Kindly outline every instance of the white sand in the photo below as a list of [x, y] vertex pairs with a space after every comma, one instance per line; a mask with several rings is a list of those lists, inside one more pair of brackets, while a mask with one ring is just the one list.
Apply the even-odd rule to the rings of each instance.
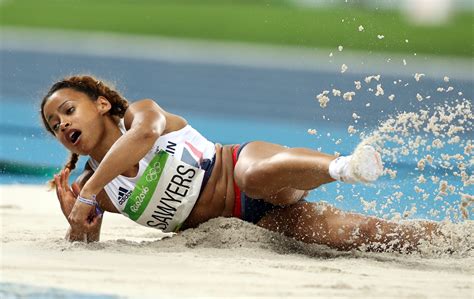
[[160, 232], [138, 226], [123, 216], [107, 214], [104, 220], [101, 242], [92, 244], [70, 243], [63, 239], [67, 225], [53, 192], [46, 192], [46, 187], [32, 186], [5, 186], [0, 186], [1, 197], [0, 208], [2, 225], [1, 244], [1, 282], [8, 282], [62, 288], [86, 292], [113, 294], [134, 298], [217, 297], [223, 298], [244, 297], [293, 298], [297, 297], [322, 298], [473, 298], [474, 256], [471, 249], [467, 253], [439, 256], [362, 253], [358, 252], [342, 253], [318, 246], [303, 245], [236, 219], [216, 219], [202, 225], [199, 229], [187, 231], [170, 239], [159, 241]]

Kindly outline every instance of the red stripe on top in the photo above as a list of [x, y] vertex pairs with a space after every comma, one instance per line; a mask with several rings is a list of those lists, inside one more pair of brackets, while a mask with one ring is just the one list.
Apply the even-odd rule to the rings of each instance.
[[187, 141], [185, 141], [185, 144], [190, 148], [193, 153], [199, 160], [198, 162], [201, 162], [203, 157], [203, 153], [200, 151], [193, 145]]
[[[234, 179], [234, 183], [233, 181], [234, 187], [235, 198], [233, 214], [234, 217], [241, 218], [241, 193], [239, 188], [236, 183], [235, 178]], [[237, 154], [240, 147], [240, 145], [236, 145], [233, 149], [233, 161], [234, 169], [237, 162]]]

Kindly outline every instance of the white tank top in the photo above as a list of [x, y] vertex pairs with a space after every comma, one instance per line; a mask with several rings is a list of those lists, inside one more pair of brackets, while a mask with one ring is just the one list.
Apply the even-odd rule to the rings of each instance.
[[[145, 226], [156, 228], [166, 232], [171, 232], [179, 230], [181, 226], [189, 215], [199, 196], [205, 173], [203, 169], [213, 165], [215, 154], [215, 145], [204, 137], [196, 130], [189, 125], [185, 127], [159, 137], [150, 151], [139, 162], [139, 170], [135, 177], [118, 176], [108, 183], [104, 188], [108, 196], [118, 211], [136, 222]], [[100, 164], [91, 157], [88, 162], [94, 172]], [[125, 130], [122, 120], [119, 126], [124, 134]]]

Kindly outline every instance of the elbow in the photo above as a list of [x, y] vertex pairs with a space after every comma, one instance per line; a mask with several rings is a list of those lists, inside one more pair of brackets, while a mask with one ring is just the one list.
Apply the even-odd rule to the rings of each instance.
[[134, 136], [143, 140], [151, 140], [155, 141], [157, 139], [162, 135], [165, 130], [167, 121], [164, 111], [161, 111], [157, 104], [151, 100], [142, 100], [139, 104], [140, 106], [133, 107], [130, 111], [133, 117], [131, 128], [134, 132]]
[[160, 137], [161, 133], [159, 129], [157, 128], [148, 128], [150, 129], [143, 130], [140, 135], [140, 139], [150, 140], [154, 141]]
[[156, 121], [152, 122], [144, 123], [136, 128], [137, 137], [142, 140], [149, 140], [154, 142], [157, 139], [161, 136], [164, 131], [166, 127], [166, 122], [164, 117], [159, 117]]

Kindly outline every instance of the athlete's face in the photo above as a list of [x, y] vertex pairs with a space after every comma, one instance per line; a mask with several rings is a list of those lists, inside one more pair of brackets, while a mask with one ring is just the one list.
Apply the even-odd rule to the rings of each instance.
[[110, 103], [103, 97], [93, 100], [87, 95], [69, 88], [64, 88], [53, 93], [46, 102], [43, 109], [43, 115], [49, 126], [58, 140], [68, 149], [72, 152], [82, 155], [89, 155], [91, 151], [95, 148], [100, 141], [105, 129], [104, 118], [109, 116], [105, 115], [110, 109]]

